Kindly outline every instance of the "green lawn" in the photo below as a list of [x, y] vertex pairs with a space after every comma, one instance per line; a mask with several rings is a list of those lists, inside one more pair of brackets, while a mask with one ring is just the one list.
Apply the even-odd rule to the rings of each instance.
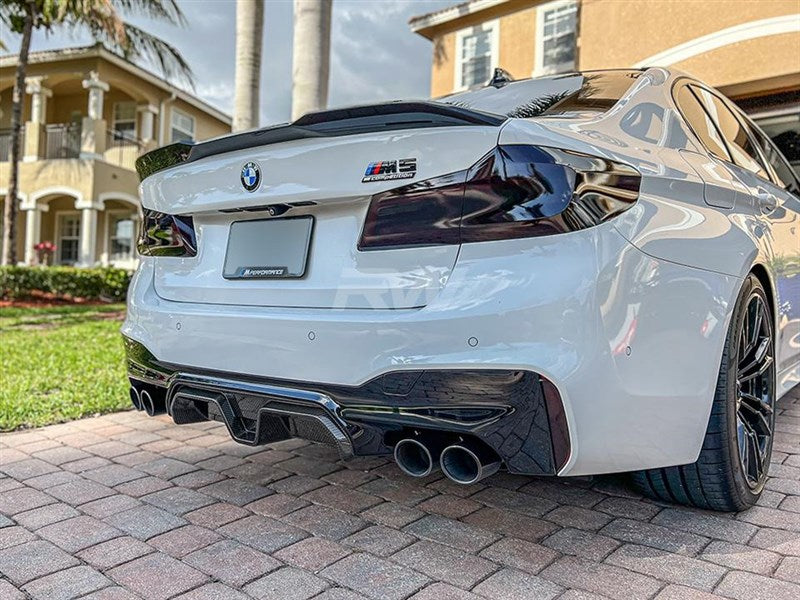
[[0, 431], [9, 431], [17, 428], [38, 426], [126, 408], [130, 405], [122, 342], [119, 330], [125, 306], [121, 304], [98, 306], [67, 306], [51, 308], [0, 308]]

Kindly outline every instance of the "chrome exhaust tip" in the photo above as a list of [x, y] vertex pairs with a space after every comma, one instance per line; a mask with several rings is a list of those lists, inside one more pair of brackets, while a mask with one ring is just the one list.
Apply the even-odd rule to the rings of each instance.
[[143, 410], [150, 416], [154, 416], [155, 412], [155, 407], [154, 407], [152, 398], [150, 394], [147, 390], [142, 390], [140, 393], [140, 399], [142, 406]]
[[439, 468], [439, 464], [435, 459], [430, 449], [424, 444], [416, 439], [411, 438], [407, 438], [399, 441], [395, 446], [394, 451], [394, 456], [396, 463], [401, 470], [406, 474], [413, 477], [424, 477], [429, 475]]
[[141, 401], [140, 395], [138, 391], [135, 387], [131, 386], [129, 390], [131, 401], [133, 406], [137, 411], [141, 411], [144, 408]]
[[501, 460], [489, 451], [475, 444], [466, 443], [451, 445], [443, 450], [440, 459], [440, 465], [443, 472], [450, 480], [463, 485], [468, 485], [476, 483], [487, 477], [491, 476], [499, 470], [501, 465]]
[[139, 393], [141, 405], [149, 417], [150, 417], [165, 413], [165, 405], [163, 397], [159, 396], [154, 397], [148, 390], [144, 389]]

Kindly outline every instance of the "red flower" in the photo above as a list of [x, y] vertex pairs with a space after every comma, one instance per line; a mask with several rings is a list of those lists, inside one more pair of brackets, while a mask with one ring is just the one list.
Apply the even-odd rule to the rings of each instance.
[[56, 249], [56, 245], [49, 241], [44, 241], [37, 243], [33, 248], [38, 251], [50, 252], [54, 252]]

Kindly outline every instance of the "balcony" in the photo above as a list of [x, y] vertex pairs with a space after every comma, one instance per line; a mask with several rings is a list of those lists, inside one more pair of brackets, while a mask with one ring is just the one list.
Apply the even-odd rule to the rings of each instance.
[[69, 124], [49, 124], [45, 126], [45, 140], [44, 159], [50, 159], [76, 158], [80, 156], [81, 143], [81, 127], [79, 123], [71, 123]]
[[145, 151], [144, 143], [137, 138], [133, 137], [130, 132], [126, 132], [114, 130], [107, 130], [105, 149], [103, 156], [104, 161], [127, 169], [135, 170], [135, 160]]
[[[56, 123], [45, 125], [42, 139], [43, 147], [39, 149], [40, 160], [69, 159], [79, 158], [81, 154], [81, 123]], [[133, 136], [127, 131], [107, 130], [105, 134], [105, 144], [100, 156], [104, 162], [127, 169], [134, 170], [136, 159], [146, 151], [145, 144], [139, 139]], [[0, 129], [0, 162], [6, 162], [10, 160], [11, 148], [11, 129]], [[21, 154], [25, 154], [24, 129], [21, 133], [20, 144]]]
[[[11, 146], [12, 130], [10, 129], [0, 129], [0, 162], [6, 162], [10, 160], [11, 150]], [[21, 151], [24, 147], [24, 135], [21, 131], [21, 138], [20, 145]]]

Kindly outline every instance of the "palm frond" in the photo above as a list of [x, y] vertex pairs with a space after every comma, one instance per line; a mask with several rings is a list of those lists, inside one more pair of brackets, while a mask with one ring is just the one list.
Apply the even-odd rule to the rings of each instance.
[[10, 32], [17, 34], [21, 34], [24, 19], [26, 12], [26, 5], [20, 0], [5, 0], [0, 3], [0, 23], [2, 27], [3, 36]]
[[158, 21], [163, 21], [178, 26], [185, 26], [187, 22], [184, 14], [175, 0], [114, 0], [114, 4], [118, 7], [119, 11], [125, 14], [135, 16], [143, 16]]
[[125, 29], [125, 24], [122, 18], [116, 10], [111, 0], [57, 0], [56, 5], [58, 12], [54, 17], [53, 22], [73, 28], [87, 28], [94, 39], [105, 42], [114, 47], [124, 47], [128, 45]]
[[164, 40], [128, 23], [124, 23], [124, 29], [128, 42], [128, 46], [119, 48], [126, 58], [139, 58], [149, 61], [158, 66], [161, 71], [169, 78], [176, 78], [184, 82], [194, 89], [193, 73], [189, 65], [176, 48]]
[[110, 50], [128, 59], [142, 59], [155, 65], [166, 78], [174, 78], [194, 88], [192, 70], [176, 48], [164, 40], [128, 22], [122, 17], [121, 13], [145, 16], [154, 20], [164, 21], [174, 25], [185, 25], [185, 18], [175, 0], [44, 0], [55, 1], [59, 11], [57, 18], [59, 23], [70, 27], [88, 29], [92, 37], [103, 44]]

